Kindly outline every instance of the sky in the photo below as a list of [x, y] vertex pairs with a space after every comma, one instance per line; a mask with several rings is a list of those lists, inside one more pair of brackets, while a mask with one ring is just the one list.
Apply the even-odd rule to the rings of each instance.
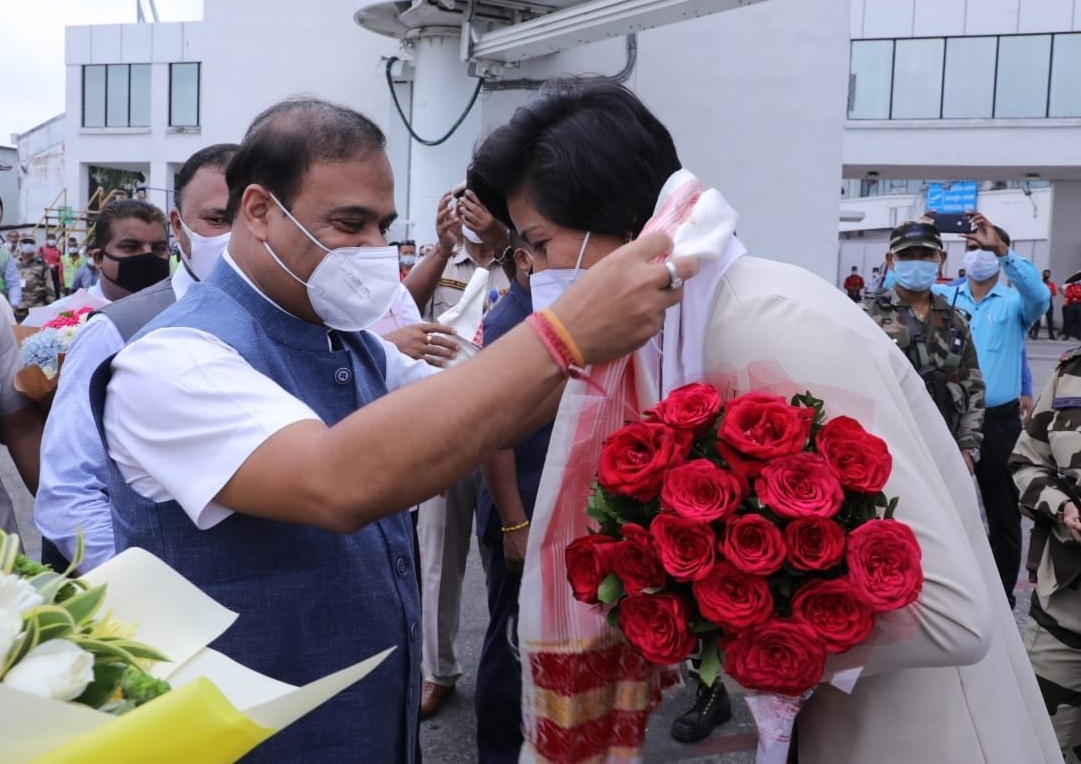
[[[134, 23], [137, 19], [137, 0], [0, 0], [0, 29], [3, 33], [0, 43], [0, 145], [13, 145], [11, 134], [24, 132], [64, 111], [65, 93], [64, 27], [91, 24]], [[202, 19], [202, 0], [155, 0], [160, 21], [187, 21]], [[142, 0], [147, 17], [151, 18], [148, 0]]]

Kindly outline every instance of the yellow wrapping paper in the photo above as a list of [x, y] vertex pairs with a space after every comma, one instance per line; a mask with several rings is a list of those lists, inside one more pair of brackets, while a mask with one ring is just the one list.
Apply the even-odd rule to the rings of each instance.
[[140, 764], [151, 759], [158, 764], [215, 764], [235, 761], [277, 731], [260, 727], [233, 706], [211, 681], [203, 677], [187, 684], [34, 760], [34, 764], [86, 764], [90, 762], [108, 762], [112, 764]]
[[118, 718], [79, 704], [39, 698], [0, 685], [0, 761], [4, 764], [143, 764], [214, 764], [232, 762], [372, 671], [396, 648], [391, 647], [374, 656], [299, 688], [262, 675], [205, 646], [230, 627], [237, 615], [221, 606], [160, 560], [142, 549], [126, 550], [84, 577], [90, 585], [107, 584], [104, 610], [113, 619], [138, 626], [134, 638], [159, 649], [173, 660], [153, 666], [152, 673], [169, 681], [174, 690]]

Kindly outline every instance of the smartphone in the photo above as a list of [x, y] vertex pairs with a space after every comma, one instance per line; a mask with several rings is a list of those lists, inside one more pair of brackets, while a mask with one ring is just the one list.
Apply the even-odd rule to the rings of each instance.
[[974, 230], [971, 221], [971, 213], [938, 213], [934, 215], [935, 225], [939, 228], [940, 232], [945, 233], [959, 234], [970, 233]]

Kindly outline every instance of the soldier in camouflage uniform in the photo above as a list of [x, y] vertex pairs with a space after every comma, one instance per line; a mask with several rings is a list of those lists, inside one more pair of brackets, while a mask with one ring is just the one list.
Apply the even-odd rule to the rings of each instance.
[[1035, 589], [1023, 638], [1066, 762], [1081, 762], [1081, 579], [1081, 520], [1076, 487], [1081, 476], [1081, 347], [1065, 352], [1037, 403], [1032, 416], [1017, 443], [1009, 462], [1021, 499], [1021, 510], [1037, 523], [1031, 543], [1039, 558]]
[[[27, 315], [30, 308], [47, 305], [55, 301], [57, 297], [50, 267], [43, 258], [32, 250], [28, 252], [24, 247], [17, 264], [18, 272], [22, 289], [22, 300], [15, 308], [16, 319], [21, 322]], [[34, 240], [27, 237], [24, 241], [33, 244]]]
[[908, 358], [921, 376], [954, 437], [971, 472], [979, 458], [984, 412], [984, 385], [966, 315], [931, 290], [943, 258], [941, 235], [933, 224], [920, 221], [908, 221], [895, 228], [891, 235], [891, 249], [886, 255], [887, 266], [894, 271], [894, 286], [866, 296], [864, 310], [895, 342]]

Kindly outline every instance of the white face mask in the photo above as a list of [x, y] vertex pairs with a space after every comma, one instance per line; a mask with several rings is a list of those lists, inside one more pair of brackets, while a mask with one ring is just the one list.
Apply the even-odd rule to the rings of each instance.
[[211, 237], [203, 236], [196, 233], [180, 218], [181, 227], [189, 239], [191, 252], [186, 254], [180, 247], [180, 257], [194, 278], [198, 281], [205, 279], [214, 267], [229, 242], [230, 232]]
[[344, 247], [330, 250], [307, 231], [274, 195], [270, 194], [271, 198], [302, 233], [317, 246], [328, 253], [305, 282], [285, 266], [267, 242], [263, 242], [264, 247], [278, 265], [295, 280], [306, 287], [312, 309], [327, 327], [342, 331], [358, 331], [368, 328], [385, 315], [394, 300], [400, 283], [397, 247]]
[[995, 276], [1000, 271], [1000, 262], [998, 257], [992, 252], [984, 250], [974, 250], [966, 253], [963, 263], [966, 274], [970, 279], [977, 281], [985, 281]]
[[46, 242], [47, 246], [51, 246], [49, 247], [55, 246], [56, 242], [54, 239], [47, 239]]
[[590, 232], [587, 232], [580, 249], [575, 267], [571, 268], [556, 269], [550, 268], [542, 272], [530, 274], [529, 281], [533, 310], [536, 312], [548, 307], [562, 295], [578, 277], [584, 253], [590, 238]]
[[35, 245], [28, 243], [23, 243], [20, 248], [22, 253], [27, 254], [32, 254], [35, 250]]

